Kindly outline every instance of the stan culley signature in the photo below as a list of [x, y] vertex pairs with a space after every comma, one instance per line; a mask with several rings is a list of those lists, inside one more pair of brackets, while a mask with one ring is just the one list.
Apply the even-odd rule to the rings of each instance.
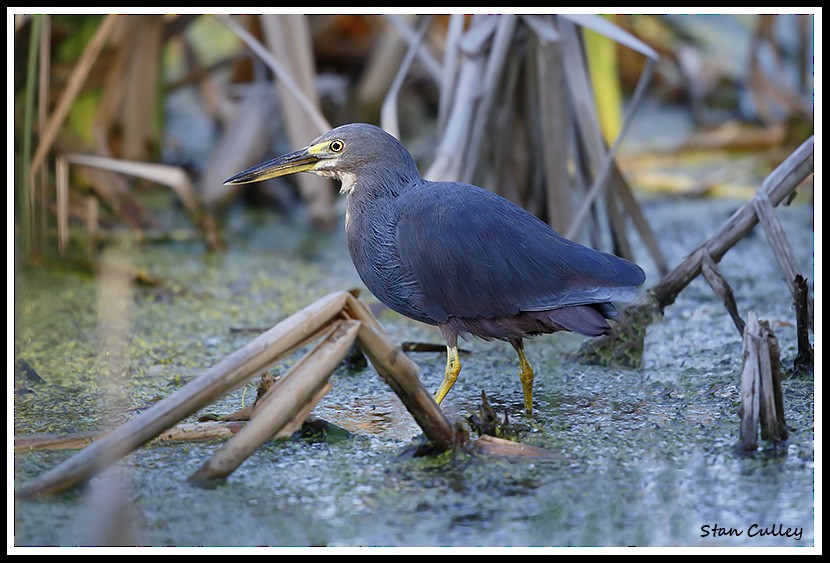
[[708, 524], [701, 526], [701, 532], [700, 537], [739, 537], [745, 534], [747, 538], [776, 537], [789, 538], [795, 541], [801, 540], [803, 532], [803, 528], [799, 527], [787, 527], [782, 524], [763, 525], [755, 523], [745, 528], [721, 527], [716, 524], [710, 525]]

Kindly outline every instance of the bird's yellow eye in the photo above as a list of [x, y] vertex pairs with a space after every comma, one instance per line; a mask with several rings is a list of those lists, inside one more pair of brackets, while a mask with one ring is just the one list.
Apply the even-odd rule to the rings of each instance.
[[332, 152], [338, 153], [342, 151], [344, 147], [344, 142], [339, 140], [335, 140], [330, 143], [329, 148]]

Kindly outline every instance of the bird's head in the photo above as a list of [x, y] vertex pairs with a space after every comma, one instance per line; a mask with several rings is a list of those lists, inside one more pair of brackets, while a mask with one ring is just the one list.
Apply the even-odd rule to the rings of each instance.
[[251, 167], [225, 180], [224, 185], [237, 185], [255, 182], [299, 172], [308, 172], [342, 181], [341, 192], [351, 192], [361, 176], [377, 176], [392, 171], [400, 178], [418, 177], [417, 168], [411, 156], [399, 141], [377, 126], [361, 123], [354, 123], [338, 127], [322, 135], [303, 148]]

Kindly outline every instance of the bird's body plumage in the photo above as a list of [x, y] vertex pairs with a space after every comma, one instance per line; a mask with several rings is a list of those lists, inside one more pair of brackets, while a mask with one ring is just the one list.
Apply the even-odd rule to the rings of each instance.
[[[479, 337], [506, 339], [522, 337], [519, 323], [511, 330], [504, 330], [508, 321], [523, 313], [535, 313], [630, 300], [643, 280], [642, 271], [631, 263], [568, 241], [536, 217], [496, 194], [469, 184], [418, 181], [410, 183], [395, 196], [379, 205], [359, 205], [352, 202], [361, 183], [358, 178], [357, 189], [350, 194], [347, 234], [351, 256], [361, 278], [373, 294], [397, 312], [425, 323], [447, 327], [452, 332], [467, 332]], [[565, 329], [596, 336], [596, 316], [586, 312], [582, 315], [560, 315]], [[528, 315], [528, 326], [533, 333], [552, 332], [544, 329], [544, 315]], [[613, 314], [613, 307], [604, 307], [599, 311]]]
[[[448, 344], [448, 373], [437, 396], [440, 401], [452, 385], [460, 368], [456, 349], [458, 336], [466, 333], [486, 339], [500, 339], [510, 342], [520, 355], [526, 407], [530, 408], [530, 388], [534, 376], [521, 348], [523, 337], [566, 330], [594, 337], [610, 329], [606, 319], [617, 315], [613, 302], [632, 300], [645, 277], [641, 268], [626, 260], [582, 246], [565, 238], [529, 212], [490, 191], [465, 183], [423, 181], [411, 156], [396, 139], [379, 128], [364, 124], [350, 124], [334, 129], [311, 143], [308, 148], [288, 156], [298, 170], [340, 179], [347, 196], [346, 230], [350, 255], [363, 282], [378, 299], [397, 312], [421, 322], [439, 326]], [[275, 176], [290, 172], [284, 157], [253, 168], [230, 179], [229, 183], [254, 181], [272, 168]]]

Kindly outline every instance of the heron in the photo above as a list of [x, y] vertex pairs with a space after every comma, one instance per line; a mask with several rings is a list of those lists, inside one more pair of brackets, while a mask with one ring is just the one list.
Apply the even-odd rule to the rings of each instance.
[[489, 190], [468, 183], [423, 180], [413, 157], [399, 140], [375, 125], [351, 122], [328, 131], [303, 148], [251, 167], [225, 180], [225, 185], [245, 184], [304, 171], [339, 181], [347, 200], [345, 226], [350, 257], [362, 282], [379, 301], [406, 317], [438, 327], [447, 345], [447, 363], [443, 379], [433, 398], [440, 404], [457, 380], [461, 369], [458, 347], [459, 336], [506, 341], [517, 352], [525, 412], [532, 413], [534, 371], [524, 352], [524, 339], [537, 335], [567, 331], [591, 337], [606, 334], [611, 328], [607, 320], [619, 316], [615, 303], [633, 300], [646, 277], [639, 265], [609, 253], [601, 252], [565, 238], [532, 213]]

